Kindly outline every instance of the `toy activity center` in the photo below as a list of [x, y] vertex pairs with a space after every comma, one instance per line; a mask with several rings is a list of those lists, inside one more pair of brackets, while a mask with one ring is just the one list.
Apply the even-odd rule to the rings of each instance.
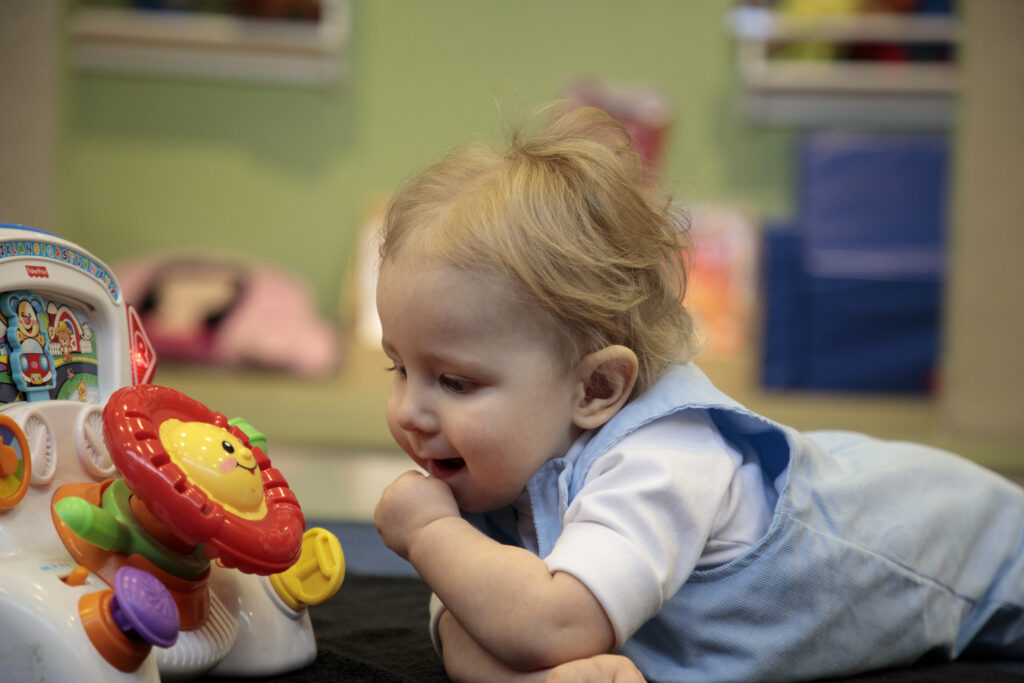
[[325, 529], [307, 529], [298, 499], [264, 452], [265, 437], [242, 419], [231, 419], [173, 389], [151, 384], [157, 360], [136, 313], [125, 302], [112, 270], [87, 251], [54, 235], [21, 226], [0, 224], [0, 595], [0, 678], [7, 680], [161, 681], [194, 679], [200, 676], [263, 676], [299, 669], [316, 659], [316, 644], [307, 607], [330, 598], [343, 582], [345, 564], [339, 541]]

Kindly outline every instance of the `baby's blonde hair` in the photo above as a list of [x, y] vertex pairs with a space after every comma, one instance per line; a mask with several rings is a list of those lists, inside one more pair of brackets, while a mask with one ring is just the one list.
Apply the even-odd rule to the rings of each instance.
[[682, 304], [686, 279], [684, 241], [680, 218], [667, 201], [656, 201], [640, 184], [640, 163], [625, 131], [604, 112], [590, 108], [563, 108], [540, 132], [529, 136], [517, 132], [506, 150], [480, 146], [458, 149], [411, 180], [389, 203], [380, 237], [381, 263], [408, 249], [417, 258], [430, 258], [475, 272], [498, 273], [510, 278], [527, 303], [534, 303], [542, 310], [556, 347], [567, 365], [577, 362], [586, 354], [616, 343], [630, 348], [638, 357], [638, 377], [633, 396], [647, 390], [671, 362], [688, 360], [694, 348], [692, 320]]

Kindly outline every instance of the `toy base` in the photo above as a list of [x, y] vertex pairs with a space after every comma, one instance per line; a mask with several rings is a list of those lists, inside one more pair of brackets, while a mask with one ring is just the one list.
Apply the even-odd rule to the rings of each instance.
[[155, 658], [145, 657], [135, 671], [122, 672], [109, 663], [97, 652], [79, 618], [79, 602], [90, 594], [108, 590], [107, 585], [92, 573], [80, 585], [74, 586], [61, 581], [76, 567], [75, 563], [64, 559], [14, 558], [4, 558], [3, 589], [0, 593], [0, 614], [6, 615], [0, 622], [0, 660], [3, 664], [2, 677], [3, 681], [84, 681], [161, 683]]

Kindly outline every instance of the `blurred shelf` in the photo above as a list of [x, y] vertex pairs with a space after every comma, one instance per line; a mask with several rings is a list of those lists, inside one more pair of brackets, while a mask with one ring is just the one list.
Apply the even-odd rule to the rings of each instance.
[[81, 70], [133, 74], [157, 75], [309, 86], [327, 86], [342, 77], [346, 69], [345, 49], [348, 41], [350, 18], [350, 0], [323, 0], [323, 17], [317, 22], [245, 18], [229, 15], [192, 12], [161, 11], [81, 5], [73, 12], [70, 24], [71, 52], [74, 65]]
[[959, 26], [955, 17], [878, 14], [814, 17], [787, 16], [762, 7], [739, 7], [729, 13], [726, 24], [737, 40], [737, 66], [746, 97], [746, 113], [760, 122], [805, 125], [834, 124], [864, 124], [888, 127], [947, 127], [953, 122], [953, 97], [958, 87], [956, 62], [845, 62], [841, 60], [813, 60], [778, 58], [771, 53], [774, 45], [791, 42], [824, 43], [883, 43], [945, 45], [955, 49], [959, 39]]
[[954, 17], [947, 15], [924, 15], [880, 13], [861, 13], [853, 15], [840, 15], [794, 16], [782, 14], [764, 7], [741, 6], [731, 12], [728, 19], [734, 33], [743, 41], [796, 41], [938, 43], [955, 42], [959, 36], [959, 23]]
[[311, 380], [280, 372], [265, 370], [229, 370], [195, 365], [159, 364], [154, 382], [180, 391], [228, 417], [242, 417], [266, 435], [271, 448], [277, 443], [316, 445], [331, 444], [374, 451], [397, 451], [386, 424], [385, 408], [390, 386], [390, 376], [385, 370], [390, 363], [382, 351], [354, 349], [348, 353], [343, 366], [334, 376]]

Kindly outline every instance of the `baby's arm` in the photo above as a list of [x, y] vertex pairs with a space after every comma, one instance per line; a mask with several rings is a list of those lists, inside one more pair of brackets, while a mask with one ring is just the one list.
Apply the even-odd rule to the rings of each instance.
[[553, 668], [529, 672], [516, 671], [502, 664], [479, 646], [465, 631], [453, 616], [447, 610], [441, 618], [439, 625], [442, 639], [445, 643], [444, 654], [446, 672], [451, 679], [457, 683], [464, 681], [486, 681], [494, 683], [643, 683], [644, 679], [631, 660], [621, 655], [603, 654], [584, 659], [571, 661]]
[[540, 683], [546, 680], [548, 669], [530, 672], [514, 670], [495, 658], [474, 640], [462, 627], [450, 612], [444, 611], [438, 624], [439, 634], [444, 646], [442, 653], [446, 672], [449, 678], [456, 683], [479, 681], [486, 681], [496, 683]]
[[565, 572], [551, 573], [543, 561], [527, 550], [497, 543], [482, 534], [461, 518], [450, 489], [441, 481], [407, 471], [384, 492], [374, 518], [385, 544], [412, 564], [474, 642], [506, 666], [522, 671], [533, 671], [608, 652], [614, 644], [614, 631], [601, 605], [581, 582]]
[[545, 683], [644, 683], [645, 679], [639, 670], [631, 660], [624, 656], [616, 654], [600, 654], [589, 658], [572, 661], [554, 668], [549, 671], [544, 679]]

